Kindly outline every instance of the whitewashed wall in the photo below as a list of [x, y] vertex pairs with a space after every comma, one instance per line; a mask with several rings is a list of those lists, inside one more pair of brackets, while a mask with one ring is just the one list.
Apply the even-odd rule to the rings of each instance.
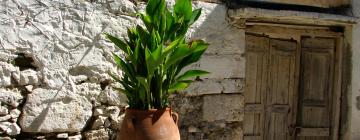
[[[126, 103], [125, 97], [116, 93], [109, 88], [112, 83], [106, 71], [120, 74], [112, 61], [110, 51], [120, 52], [109, 42], [105, 40], [102, 33], [107, 32], [123, 37], [126, 35], [126, 28], [141, 22], [132, 15], [145, 7], [143, 3], [135, 4], [128, 0], [58, 0], [54, 1], [46, 0], [1, 0], [0, 5], [0, 125], [0, 139], [46, 138], [91, 139], [113, 139], [121, 121]], [[203, 8], [203, 14], [189, 32], [189, 39], [205, 39], [211, 44], [203, 59], [190, 67], [208, 70], [211, 74], [195, 82], [186, 92], [172, 96], [172, 106], [180, 115], [180, 127], [183, 140], [196, 140], [200, 139], [217, 140], [239, 140], [242, 136], [242, 115], [245, 72], [245, 61], [244, 57], [245, 43], [245, 34], [243, 30], [232, 27], [226, 20], [226, 14], [227, 8], [221, 4], [194, 1], [194, 6]], [[360, 67], [360, 43], [357, 38], [360, 38], [360, 25], [356, 25], [352, 33], [353, 37], [352, 46], [352, 79], [349, 90], [350, 112], [348, 129], [352, 140], [360, 139], [360, 102]], [[353, 14], [360, 16], [360, 1], [353, 0]], [[170, 6], [174, 1], [168, 1]]]
[[57, 1], [43, 0], [2, 0], [0, 4], [0, 98], [1, 105], [0, 124], [1, 139], [18, 138], [18, 139], [35, 137], [42, 138], [61, 138], [68, 137], [72, 139], [79, 139], [80, 137], [91, 138], [94, 133], [102, 133], [103, 137], [112, 137], [112, 131], [116, 130], [120, 121], [119, 115], [126, 103], [125, 98], [113, 92], [108, 88], [109, 78], [107, 71], [118, 73], [109, 54], [109, 50], [117, 51], [110, 43], [104, 40], [103, 32], [107, 32], [121, 36], [125, 35], [126, 27], [132, 26], [138, 21], [132, 15], [139, 9], [132, 2], [124, 0], [112, 1], [107, 1], [61, 0]]
[[[112, 139], [119, 126], [126, 104], [125, 97], [114, 92], [107, 86], [112, 83], [106, 71], [120, 74], [112, 61], [110, 50], [119, 53], [112, 44], [105, 40], [102, 33], [107, 32], [122, 37], [126, 36], [126, 28], [141, 22], [134, 17], [134, 13], [144, 8], [144, 3], [135, 4], [127, 0], [58, 0], [54, 1], [46, 0], [1, 0], [0, 6], [0, 139], [46, 138], [93, 139], [97, 138]], [[200, 38], [208, 41], [212, 44], [203, 59], [191, 67], [206, 69], [212, 73], [194, 84], [186, 93], [177, 95], [173, 99], [173, 108], [181, 114], [181, 128], [183, 139], [192, 139], [197, 136], [202, 139], [232, 139], [241, 137], [241, 124], [242, 116], [240, 111], [244, 84], [244, 31], [233, 28], [225, 21], [227, 7], [223, 5], [201, 2], [194, 2], [194, 7], [203, 7], [203, 14], [188, 34], [190, 39]], [[194, 119], [188, 112], [193, 112], [198, 118]], [[168, 1], [170, 6], [174, 1]]]

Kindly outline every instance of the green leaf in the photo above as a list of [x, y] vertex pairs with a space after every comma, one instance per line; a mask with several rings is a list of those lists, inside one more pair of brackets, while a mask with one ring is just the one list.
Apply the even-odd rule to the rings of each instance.
[[157, 43], [156, 41], [157, 44], [155, 45], [160, 45], [162, 43], [162, 39], [158, 31], [155, 31], [155, 35], [156, 39]]
[[129, 63], [133, 65], [134, 68], [137, 64], [136, 65], [137, 61], [135, 57], [135, 56], [130, 48], [128, 48], [127, 51], [129, 55], [125, 56], [128, 58], [126, 59], [131, 61]]
[[146, 90], [147, 93], [149, 90], [149, 84], [147, 80], [145, 79], [147, 78], [141, 77], [137, 76], [139, 77], [136, 77], [136, 78], [140, 83]]
[[144, 29], [140, 26], [138, 24], [136, 28], [139, 36], [139, 39], [143, 46], [147, 46], [148, 44], [148, 40], [149, 42], [148, 38], [150, 38], [150, 34]]
[[181, 60], [181, 62], [179, 63], [177, 71], [175, 75], [176, 75], [185, 67], [198, 61], [200, 61], [199, 60], [208, 47], [208, 44], [201, 40], [197, 40], [190, 43], [191, 48], [193, 49], [193, 53], [190, 55]]
[[125, 80], [123, 81], [119, 81], [119, 82], [124, 88], [126, 90], [130, 93], [134, 94], [135, 92], [136, 94], [137, 89], [133, 88], [134, 85], [133, 84], [135, 83], [131, 82]]
[[159, 34], [161, 38], [162, 41], [164, 38], [164, 36], [166, 32], [167, 24], [167, 19], [166, 21], [167, 18], [166, 13], [161, 13], [160, 21], [161, 21], [159, 25]]
[[180, 38], [178, 38], [174, 41], [170, 43], [171, 44], [167, 46], [164, 50], [164, 54], [166, 54], [166, 55], [173, 51], [179, 43], [180, 43], [185, 39], [182, 37]]
[[[135, 62], [136, 60], [136, 65], [140, 64], [139, 63], [138, 61], [140, 57], [139, 54], [140, 56], [139, 52], [139, 48], [141, 47], [137, 46], [136, 46], [133, 54], [134, 56], [135, 61], [134, 59]], [[137, 68], [136, 66], [135, 68]], [[137, 71], [137, 70], [136, 69], [136, 71]]]
[[148, 14], [152, 21], [152, 24], [153, 28], [158, 29], [159, 25], [161, 21], [161, 15], [164, 11], [166, 9], [166, 5], [165, 0], [149, 0], [148, 3], [147, 8], [146, 6], [146, 10], [147, 16]]
[[152, 21], [150, 17], [149, 16], [144, 14], [140, 14], [140, 17], [143, 22], [145, 25], [147, 29], [147, 30], [151, 32], [153, 29]]
[[155, 14], [161, 5], [162, 0], [148, 0], [148, 2], [146, 8], [146, 13], [150, 16], [152, 17], [156, 15]]
[[179, 80], [185, 80], [192, 77], [202, 76], [208, 74], [209, 74], [209, 72], [201, 70], [191, 70], [187, 71], [176, 79]]
[[169, 56], [166, 61], [165, 64], [166, 69], [180, 60], [189, 55], [192, 53], [192, 49], [188, 48], [189, 47], [185, 44], [180, 44], [173, 52], [169, 54]]
[[171, 12], [167, 9], [165, 10], [166, 22], [165, 34], [163, 38], [163, 42], [165, 42], [165, 44], [170, 37], [171, 39], [171, 37], [175, 31], [171, 29], [175, 26], [174, 23], [174, 17], [173, 17]]
[[144, 88], [140, 88], [139, 93], [139, 97], [142, 102], [145, 102], [146, 96], [146, 92]]
[[117, 65], [124, 73], [125, 74], [129, 76], [131, 78], [133, 78], [134, 71], [131, 70], [130, 66], [127, 65], [129, 64], [125, 64], [127, 63], [123, 61], [120, 57], [113, 53], [112, 52], [115, 61]]
[[171, 93], [172, 92], [186, 89], [189, 85], [189, 83], [187, 82], [183, 82], [179, 81], [181, 82], [177, 82], [171, 85], [168, 91]]
[[128, 45], [116, 37], [113, 36], [107, 33], [105, 33], [106, 37], [118, 47], [118, 48], [126, 53], [129, 53], [127, 52], [128, 48]]
[[177, 16], [181, 17], [182, 16], [184, 17], [185, 21], [189, 21], [191, 19], [192, 13], [192, 7], [191, 0], [176, 0], [176, 2], [174, 6], [174, 12]]
[[157, 45], [157, 49], [153, 52], [152, 51], [152, 56], [154, 60], [154, 62], [153, 67], [157, 67], [162, 63], [166, 56], [164, 55], [162, 55], [163, 47], [159, 45], [158, 47]]
[[150, 39], [150, 43], [148, 47], [150, 50], [151, 51], [155, 50], [157, 48], [155, 48], [158, 44], [157, 31], [153, 30], [151, 33]]
[[190, 47], [190, 48], [194, 49], [194, 52], [197, 52], [202, 51], [207, 49], [209, 44], [204, 42], [203, 40], [195, 40], [189, 43]]
[[147, 97], [151, 96], [147, 94], [150, 93], [150, 85], [149, 81], [145, 80], [147, 79], [143, 77], [137, 77], [135, 78], [139, 81], [143, 88], [140, 87], [139, 93], [140, 99], [144, 102], [145, 102], [146, 98]]
[[153, 56], [152, 55], [151, 51], [147, 48], [145, 50], [145, 58], [147, 59], [145, 59], [148, 72], [149, 77], [150, 77], [152, 76], [154, 72], [156, 67], [155, 66], [155, 60]]
[[189, 22], [189, 25], [191, 25], [196, 21], [197, 21], [201, 14], [202, 9], [201, 11], [201, 9], [197, 9], [193, 11], [192, 14], [191, 18]]

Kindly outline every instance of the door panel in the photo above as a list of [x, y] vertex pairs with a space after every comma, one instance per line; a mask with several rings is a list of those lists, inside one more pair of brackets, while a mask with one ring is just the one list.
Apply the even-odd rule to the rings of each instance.
[[290, 140], [291, 136], [290, 131], [288, 126], [293, 122], [293, 108], [295, 93], [295, 79], [296, 51], [296, 42], [289, 41], [283, 40], [271, 39], [270, 42], [271, 49], [270, 47], [269, 70], [269, 92], [267, 95], [267, 103], [266, 122], [268, 128], [266, 134], [267, 140]]
[[335, 39], [309, 38], [305, 38], [302, 40], [301, 65], [301, 72], [300, 95], [299, 104], [300, 115], [298, 115], [298, 129], [297, 136], [299, 140], [330, 140], [330, 130], [332, 126], [332, 98], [334, 94], [332, 89], [333, 85], [334, 53]]
[[245, 104], [245, 108], [244, 125], [244, 140], [263, 140], [264, 122], [264, 111], [266, 90], [267, 80], [267, 73], [266, 69], [268, 64], [269, 39], [265, 37], [254, 36], [252, 35], [247, 35], [246, 38], [248, 40], [246, 44], [246, 57], [247, 61], [246, 66], [246, 74], [247, 76], [246, 81]]

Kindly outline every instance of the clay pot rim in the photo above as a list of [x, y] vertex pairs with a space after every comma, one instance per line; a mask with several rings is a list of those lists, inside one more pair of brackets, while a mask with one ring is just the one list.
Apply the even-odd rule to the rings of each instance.
[[126, 108], [126, 112], [143, 113], [151, 112], [154, 113], [152, 112], [167, 111], [171, 111], [173, 110], [169, 107], [167, 107], [163, 109], [151, 109], [147, 110], [139, 109], [134, 109]]
[[147, 110], [135, 109], [126, 109], [125, 113], [125, 117], [126, 116], [131, 118], [137, 116], [135, 117], [142, 118], [152, 118], [156, 116], [162, 116], [166, 114], [170, 116], [171, 116], [172, 113], [173, 115], [172, 109], [168, 107], [169, 108], [159, 109], [151, 109]]
[[140, 115], [149, 116], [149, 115], [151, 116], [155, 114], [161, 114], [166, 113], [168, 112], [169, 114], [173, 113], [171, 108], [169, 107], [162, 109], [151, 109], [147, 110], [137, 109], [131, 109], [127, 108], [125, 111], [125, 114], [132, 115], [137, 115], [135, 116]]

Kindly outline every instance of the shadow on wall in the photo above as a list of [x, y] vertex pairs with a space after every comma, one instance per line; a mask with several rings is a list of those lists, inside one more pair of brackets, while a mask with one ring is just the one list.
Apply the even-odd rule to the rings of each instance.
[[[231, 94], [232, 93], [241, 93], [240, 91], [224, 90], [226, 88], [224, 83], [219, 83], [214, 83], [223, 89], [214, 89], [214, 88], [203, 90], [195, 90], [200, 88], [191, 89], [186, 92], [177, 94], [171, 99], [171, 104], [175, 111], [179, 113], [180, 117], [180, 128], [181, 138], [184, 140], [199, 140], [203, 139], [216, 140], [238, 139], [242, 137], [242, 127], [240, 119], [237, 121], [233, 121], [240, 117], [240, 111], [230, 112], [234, 109], [238, 110], [240, 105], [232, 105], [235, 104], [240, 104], [241, 101], [228, 103], [224, 103], [224, 101], [216, 101], [217, 97], [232, 98], [230, 95], [241, 96], [241, 94]], [[189, 31], [188, 36], [192, 39], [205, 39], [210, 45], [205, 54], [199, 62], [189, 67], [197, 69], [202, 69], [210, 72], [211, 74], [204, 78], [199, 80], [201, 88], [202, 89], [208, 86], [206, 81], [213, 81], [225, 79], [242, 79], [244, 74], [241, 65], [244, 61], [240, 59], [244, 50], [243, 44], [244, 34], [241, 30], [237, 29], [229, 24], [226, 19], [227, 13], [227, 7], [222, 4], [199, 2], [194, 2], [195, 8], [202, 8], [202, 15]], [[214, 109], [208, 105], [207, 101], [211, 101], [212, 106], [218, 106]], [[207, 116], [210, 114], [220, 114], [220, 116]], [[217, 112], [215, 113], [206, 113], [210, 111]], [[225, 92], [229, 94], [221, 94]], [[217, 110], [222, 107], [224, 109]]]
[[227, 19], [227, 7], [223, 4], [208, 3], [202, 2], [198, 2], [195, 8], [202, 8], [202, 14], [198, 21], [194, 24], [190, 30], [189, 36], [193, 39], [205, 39], [210, 45], [206, 53], [206, 54], [210, 54], [214, 55], [219, 54], [242, 54], [244, 48], [242, 47], [243, 41], [242, 43], [241, 39], [244, 35], [237, 29], [228, 23]]

